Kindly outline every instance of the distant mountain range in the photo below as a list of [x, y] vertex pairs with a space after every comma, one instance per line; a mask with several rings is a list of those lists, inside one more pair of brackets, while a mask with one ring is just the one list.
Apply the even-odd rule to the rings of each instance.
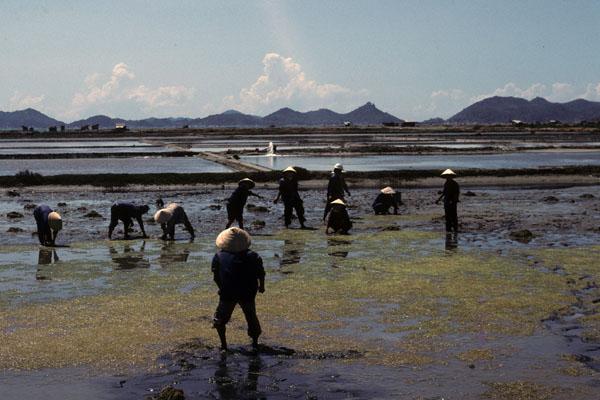
[[556, 103], [550, 102], [543, 98], [537, 97], [529, 101], [523, 98], [509, 97], [500, 97], [496, 96], [482, 100], [471, 105], [450, 118], [445, 122], [450, 123], [467, 124], [471, 123], [484, 124], [493, 124], [508, 123], [512, 120], [519, 120], [525, 123], [532, 123], [539, 122], [544, 123], [554, 120], [569, 123], [575, 123], [583, 121], [600, 121], [600, 102], [594, 102], [582, 99], [578, 99], [565, 103]]
[[114, 128], [116, 124], [124, 124], [131, 128], [175, 128], [184, 126], [195, 127], [258, 127], [281, 126], [324, 126], [341, 125], [347, 122], [357, 125], [380, 125], [384, 123], [403, 123], [401, 119], [380, 110], [372, 103], [368, 103], [348, 113], [342, 114], [327, 109], [305, 112], [296, 111], [289, 108], [283, 108], [264, 117], [246, 114], [233, 110], [229, 110], [219, 114], [212, 115], [202, 118], [150, 118], [139, 120], [128, 120], [101, 115], [94, 116], [66, 124], [66, 123], [53, 119], [33, 109], [29, 109], [12, 112], [0, 112], [0, 129], [21, 129], [21, 126], [33, 127], [37, 129], [46, 129], [51, 126], [65, 125], [69, 129], [77, 129], [83, 126], [99, 125], [100, 129]]
[[[287, 107], [263, 117], [242, 113], [235, 110], [231, 110], [201, 118], [150, 118], [138, 120], [129, 120], [98, 115], [66, 124], [31, 108], [12, 112], [0, 112], [0, 130], [17, 129], [26, 126], [44, 130], [51, 126], [65, 125], [69, 129], [77, 129], [83, 126], [99, 125], [101, 129], [114, 128], [116, 124], [124, 124], [131, 128], [179, 128], [184, 126], [193, 127], [230, 127], [339, 126], [349, 122], [354, 125], [380, 125], [384, 123], [401, 124], [403, 120], [380, 110], [372, 103], [368, 103], [348, 113], [339, 113], [326, 109], [304, 112], [300, 112]], [[500, 97], [496, 96], [479, 101], [467, 107], [448, 119], [434, 118], [421, 122], [425, 125], [454, 124], [506, 124], [513, 120], [519, 120], [525, 123], [548, 122], [554, 120], [567, 123], [575, 123], [583, 121], [600, 122], [600, 103], [579, 99], [564, 103], [554, 103], [540, 97], [530, 100], [513, 97]]]

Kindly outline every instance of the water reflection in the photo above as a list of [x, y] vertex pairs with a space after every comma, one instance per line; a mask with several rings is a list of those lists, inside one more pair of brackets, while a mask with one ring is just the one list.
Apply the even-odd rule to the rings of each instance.
[[458, 247], [458, 234], [455, 232], [448, 232], [450, 233], [446, 233], [445, 244], [445, 250], [448, 251], [455, 251]]
[[151, 267], [148, 259], [144, 257], [144, 253], [146, 242], [143, 241], [138, 251], [130, 244], [125, 244], [123, 247], [123, 252], [120, 254], [114, 246], [110, 246], [109, 250], [112, 260], [115, 265], [115, 269], [119, 270], [124, 269], [147, 268]]
[[337, 238], [327, 238], [327, 252], [331, 259], [331, 268], [340, 268], [339, 260], [340, 261], [348, 256], [349, 252], [345, 247], [340, 248], [340, 246], [347, 246], [351, 244], [351, 241], [341, 239]]
[[[38, 255], [38, 264], [39, 266], [54, 264], [60, 261], [55, 249], [40, 248]], [[38, 267], [36, 271], [36, 280], [41, 281], [46, 280], [50, 280], [49, 271], [42, 267]]]
[[182, 246], [170, 241], [163, 243], [158, 260], [159, 265], [163, 268], [168, 268], [174, 263], [184, 263], [188, 261], [190, 254], [189, 248]]
[[280, 260], [280, 268], [291, 265], [298, 264], [300, 263], [301, 259], [304, 255], [304, 252], [306, 243], [304, 239], [295, 239], [297, 240], [284, 239], [283, 252], [282, 256]]
[[[223, 353], [214, 374], [214, 382], [217, 387], [217, 391], [220, 399], [260, 398], [263, 398], [257, 393], [258, 387], [258, 381], [263, 364], [261, 358], [257, 355], [251, 356], [248, 361], [248, 367], [245, 379], [241, 376], [232, 376], [235, 375], [241, 375], [241, 373], [235, 374], [227, 363], [227, 354]], [[239, 366], [242, 364], [238, 362], [233, 366]]]

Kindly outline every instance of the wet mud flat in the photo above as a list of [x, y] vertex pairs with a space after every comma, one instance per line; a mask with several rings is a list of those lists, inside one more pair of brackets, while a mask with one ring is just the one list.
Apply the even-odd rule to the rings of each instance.
[[[266, 398], [595, 399], [600, 386], [600, 267], [598, 263], [600, 231], [600, 186], [535, 188], [478, 186], [465, 188], [459, 209], [460, 229], [457, 235], [444, 234], [441, 205], [435, 205], [437, 187], [403, 189], [403, 205], [398, 216], [372, 216], [369, 208], [377, 190], [352, 188], [349, 211], [355, 225], [350, 236], [324, 235], [322, 189], [302, 191], [310, 224], [317, 230], [282, 229], [282, 207], [271, 203], [275, 190], [258, 186], [256, 191], [268, 199], [250, 199], [245, 221], [254, 238], [253, 248], [263, 256], [267, 273], [267, 292], [256, 299], [264, 334], [258, 354], [250, 349], [242, 314], [237, 309], [228, 330], [232, 351], [221, 355], [210, 321], [218, 298], [209, 272], [215, 235], [223, 228], [226, 212], [222, 201], [232, 190], [183, 188], [172, 190], [70, 192], [21, 188], [18, 196], [0, 193], [0, 212], [5, 226], [19, 228], [14, 233], [2, 232], [3, 245], [0, 249], [0, 381], [7, 398], [79, 398], [156, 398], [165, 386], [183, 390], [187, 398]], [[127, 198], [152, 204], [158, 196], [183, 204], [199, 234], [191, 243], [183, 230], [178, 230], [175, 243], [158, 241], [159, 228], [148, 220], [146, 228], [152, 239], [105, 240], [111, 202]], [[59, 248], [37, 246], [30, 205], [43, 202], [61, 211], [66, 225], [59, 238]], [[8, 212], [20, 212], [24, 217], [7, 218]]]

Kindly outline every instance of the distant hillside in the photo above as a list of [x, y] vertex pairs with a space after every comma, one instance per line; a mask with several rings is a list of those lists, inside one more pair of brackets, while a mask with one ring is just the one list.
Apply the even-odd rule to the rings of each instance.
[[55, 119], [51, 118], [40, 112], [30, 108], [26, 108], [28, 109], [11, 112], [4, 112], [0, 111], [0, 129], [21, 129], [22, 126], [33, 127], [37, 129], [45, 129], [51, 126], [63, 125], [64, 123]]
[[[404, 121], [380, 110], [372, 103], [368, 103], [346, 114], [337, 113], [328, 109], [321, 109], [313, 111], [301, 112], [288, 108], [283, 108], [264, 117], [246, 114], [235, 110], [231, 110], [201, 118], [150, 118], [138, 120], [127, 120], [119, 118], [114, 118], [104, 115], [98, 115], [72, 122], [66, 126], [70, 129], [77, 129], [86, 125], [90, 126], [98, 124], [101, 129], [112, 129], [117, 124], [124, 124], [131, 128], [179, 128], [185, 125], [192, 127], [249, 127], [278, 126], [328, 126], [341, 125], [347, 121], [355, 125], [379, 125], [383, 123], [400, 123]], [[20, 129], [22, 125], [33, 126], [39, 129], [46, 129], [50, 126], [65, 124], [32, 109], [22, 111], [8, 112], [0, 112], [0, 129]]]
[[471, 105], [447, 120], [451, 123], [473, 123], [488, 124], [507, 123], [513, 120], [520, 120], [527, 123], [546, 122], [553, 120], [569, 123], [575, 123], [583, 121], [595, 121], [600, 120], [600, 102], [595, 102], [579, 99], [564, 103], [553, 103], [539, 97], [529, 101], [525, 99], [513, 97], [500, 97], [496, 96], [482, 100]]

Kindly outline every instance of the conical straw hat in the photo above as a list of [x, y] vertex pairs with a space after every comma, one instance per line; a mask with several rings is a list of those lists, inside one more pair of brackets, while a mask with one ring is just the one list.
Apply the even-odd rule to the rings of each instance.
[[397, 192], [391, 187], [389, 186], [382, 189], [381, 188], [381, 193], [386, 194], [394, 194]]
[[346, 205], [343, 200], [339, 199], [337, 199], [333, 201], [329, 204], [333, 205], [337, 205], [346, 206]]
[[48, 214], [48, 224], [51, 230], [56, 231], [60, 231], [62, 228], [62, 219], [59, 213], [55, 212], [52, 212]]
[[333, 170], [339, 170], [344, 171], [343, 165], [340, 163], [336, 163], [333, 168]]
[[246, 184], [252, 188], [255, 186], [255, 182], [252, 180], [248, 178], [244, 178], [238, 182], [238, 185], [242, 184]]
[[297, 172], [292, 166], [288, 166], [287, 168], [283, 170], [284, 173], [288, 172], [295, 173]]
[[155, 213], [154, 216], [154, 220], [158, 223], [162, 223], [160, 224], [166, 223], [171, 219], [172, 215], [173, 215], [171, 210], [164, 208]]
[[441, 175], [442, 177], [449, 176], [456, 176], [456, 173], [450, 169], [446, 169]]
[[225, 230], [220, 233], [217, 237], [215, 242], [217, 247], [222, 250], [228, 252], [232, 253], [236, 253], [244, 251], [248, 249], [251, 243], [251, 238], [249, 234], [245, 231], [241, 229], [236, 227], [232, 227]]

